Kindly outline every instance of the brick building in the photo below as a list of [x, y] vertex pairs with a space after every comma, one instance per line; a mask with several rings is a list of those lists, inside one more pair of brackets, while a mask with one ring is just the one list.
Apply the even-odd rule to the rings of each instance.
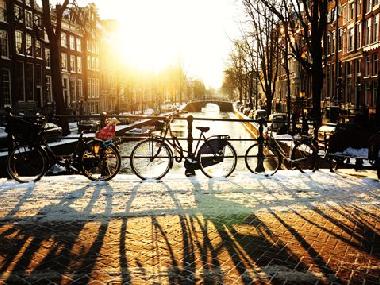
[[[53, 105], [52, 83], [50, 69], [50, 56], [49, 41], [42, 25], [42, 11], [40, 1], [36, 0], [0, 0], [0, 110], [8, 106], [23, 112], [47, 111]], [[77, 112], [81, 109], [88, 113], [98, 113], [100, 109], [100, 98], [99, 27], [100, 20], [97, 14], [96, 6], [92, 3], [81, 9], [86, 18], [86, 23], [85, 27], [70, 19], [70, 13], [65, 14], [62, 24], [61, 43], [61, 62], [64, 102], [67, 108]]]
[[341, 0], [337, 1], [329, 1], [328, 17], [328, 21], [325, 44], [325, 80], [323, 96], [323, 106], [338, 106], [344, 110], [348, 110], [367, 109], [372, 116], [376, 111], [376, 102], [378, 86], [379, 54], [380, 49], [379, 34], [379, 16], [380, 9], [379, 0]]

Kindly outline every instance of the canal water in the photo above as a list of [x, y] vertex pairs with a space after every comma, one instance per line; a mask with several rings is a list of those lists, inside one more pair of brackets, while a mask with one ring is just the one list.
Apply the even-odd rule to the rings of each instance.
[[[224, 119], [237, 118], [234, 113], [220, 113], [217, 105], [209, 104], [206, 108], [202, 109], [202, 112], [184, 114], [180, 117], [185, 118], [190, 115], [194, 116], [193, 129], [193, 136], [194, 140], [193, 147], [193, 152], [197, 141], [194, 139], [198, 139], [200, 134], [196, 127], [210, 127], [210, 130], [205, 135], [208, 137], [214, 135], [229, 135], [231, 139], [248, 139], [253, 138], [242, 122], [213, 121], [212, 119]], [[120, 145], [120, 152], [123, 157], [122, 162], [121, 173], [132, 173], [130, 166], [129, 158], [127, 158], [138, 141], [130, 141]], [[187, 139], [187, 120], [177, 120], [176, 120], [171, 124], [171, 128], [177, 137]], [[230, 141], [234, 147], [237, 155], [244, 155], [247, 148], [255, 141]], [[174, 167], [169, 171], [172, 173], [184, 173], [183, 161], [179, 163], [174, 162]], [[241, 171], [248, 171], [245, 165], [244, 158], [239, 158], [235, 173]], [[187, 140], [181, 140], [180, 142], [183, 148], [187, 150]], [[206, 118], [211, 120], [196, 120], [196, 118]], [[199, 171], [197, 171], [197, 175], [204, 175]]]

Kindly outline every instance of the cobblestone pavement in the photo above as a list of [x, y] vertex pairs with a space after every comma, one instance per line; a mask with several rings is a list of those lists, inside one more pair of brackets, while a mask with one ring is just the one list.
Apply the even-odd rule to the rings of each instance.
[[380, 284], [380, 182], [372, 179], [338, 175], [320, 171], [312, 174], [304, 174], [294, 171], [284, 171], [270, 178], [245, 174], [226, 179], [187, 178], [176, 176], [167, 177], [161, 182], [141, 182], [131, 176], [118, 176], [110, 183], [93, 183], [78, 176], [48, 177], [37, 183], [21, 184], [0, 179], [0, 284], [362, 284]]

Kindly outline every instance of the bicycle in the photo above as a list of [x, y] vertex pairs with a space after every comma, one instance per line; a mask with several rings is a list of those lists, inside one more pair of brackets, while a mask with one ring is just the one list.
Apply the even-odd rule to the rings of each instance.
[[84, 138], [84, 132], [81, 132], [78, 140], [75, 145], [73, 153], [69, 155], [57, 155], [48, 144], [44, 136], [44, 129], [45, 119], [41, 116], [37, 116], [34, 121], [9, 114], [6, 119], [7, 123], [6, 129], [10, 142], [10, 149], [7, 160], [7, 171], [10, 177], [21, 183], [36, 181], [40, 180], [55, 164], [65, 168], [66, 172], [72, 174], [81, 174], [93, 181], [107, 181], [111, 179], [118, 173], [121, 163], [120, 155], [112, 140], [105, 141], [94, 138]]
[[[208, 177], [228, 177], [234, 171], [237, 161], [236, 151], [228, 141], [229, 135], [217, 135], [206, 138], [204, 134], [211, 128], [207, 127], [196, 127], [200, 131], [200, 135], [194, 151], [191, 153], [183, 148], [178, 139], [172, 132], [170, 125], [174, 118], [173, 116], [169, 116], [162, 121], [156, 121], [156, 130], [161, 131], [160, 135], [151, 134], [150, 137], [138, 143], [131, 152], [130, 163], [132, 171], [141, 179], [154, 179], [158, 180], [165, 176], [173, 166], [173, 159], [179, 164], [184, 158], [184, 165], [186, 169], [196, 170], [199, 169]], [[167, 139], [168, 133], [172, 140]], [[187, 153], [187, 157], [183, 156]], [[202, 145], [199, 144], [203, 141]]]
[[[292, 135], [291, 145], [280, 143], [280, 140], [273, 135], [273, 131], [268, 131], [264, 136], [262, 147], [263, 158], [259, 156], [259, 151], [260, 145], [257, 143], [250, 146], [247, 150], [245, 156], [245, 162], [248, 169], [253, 173], [263, 173], [267, 176], [271, 176], [275, 174], [284, 162], [288, 163], [290, 169], [298, 169], [303, 173], [307, 170], [315, 171], [318, 155], [318, 151], [311, 136], [300, 134]], [[262, 160], [262, 166], [258, 163], [261, 158]]]

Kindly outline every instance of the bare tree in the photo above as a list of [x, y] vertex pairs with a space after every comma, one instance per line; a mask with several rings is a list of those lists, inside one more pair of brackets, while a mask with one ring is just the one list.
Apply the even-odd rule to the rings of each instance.
[[275, 15], [270, 10], [268, 7], [259, 2], [253, 4], [244, 0], [243, 2], [246, 12], [249, 17], [249, 20], [251, 28], [244, 38], [252, 40], [245, 42], [250, 43], [256, 42], [256, 50], [251, 45], [249, 49], [249, 56], [253, 67], [256, 67], [256, 72], [260, 77], [260, 83], [261, 87], [264, 92], [266, 100], [266, 105], [265, 107], [268, 114], [270, 114], [272, 110], [273, 100], [274, 93], [276, 89], [276, 85], [279, 66], [279, 46], [278, 42], [279, 38], [279, 34], [278, 27]]
[[[288, 39], [291, 54], [302, 66], [305, 71], [311, 77], [312, 105], [313, 103], [312, 115], [318, 125], [321, 123], [321, 96], [323, 81], [323, 62], [322, 58], [323, 54], [322, 40], [326, 29], [327, 19], [327, 0], [258, 0], [262, 3], [281, 21], [284, 27], [288, 27], [285, 35]], [[250, 7], [256, 5], [256, 1], [248, 0], [243, 0], [244, 5]]]
[[[56, 115], [66, 115], [66, 109], [64, 100], [63, 95], [62, 80], [61, 67], [61, 30], [63, 15], [65, 11], [69, 4], [69, 0], [64, 0], [63, 3], [55, 5], [54, 14], [52, 11], [52, 7], [50, 4], [50, 0], [42, 0], [42, 16], [43, 24], [46, 30], [50, 46], [51, 64], [52, 87], [53, 95], [56, 107]], [[60, 125], [62, 126], [64, 134], [66, 134], [69, 132], [68, 125], [66, 120], [60, 119]]]

